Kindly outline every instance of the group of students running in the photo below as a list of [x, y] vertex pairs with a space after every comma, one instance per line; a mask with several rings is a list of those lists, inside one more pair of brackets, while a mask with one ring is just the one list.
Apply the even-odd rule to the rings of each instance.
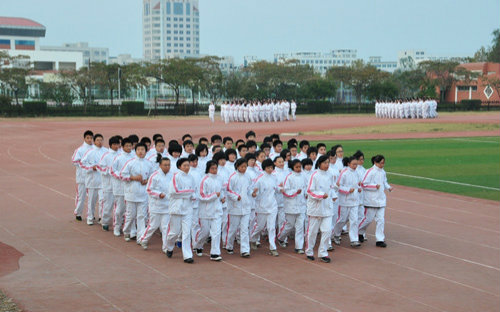
[[373, 166], [367, 170], [363, 167], [364, 156], [361, 151], [344, 158], [342, 145], [334, 145], [329, 152], [323, 142], [313, 146], [306, 140], [298, 141], [293, 138], [287, 141], [287, 150], [277, 134], [266, 137], [258, 147], [253, 130], [246, 133], [246, 140], [237, 140], [233, 145], [233, 139], [215, 134], [210, 139], [200, 138], [196, 147], [190, 134], [183, 135], [181, 144], [176, 140], [170, 140], [167, 145], [161, 134], [155, 134], [152, 139], [131, 135], [125, 138], [118, 135], [109, 138], [109, 148], [104, 147], [103, 136], [88, 130], [84, 132], [84, 143], [74, 151], [72, 162], [76, 169], [77, 189], [74, 212], [77, 221], [81, 221], [86, 197], [87, 201], [87, 225], [93, 225], [97, 218], [104, 231], [113, 230], [115, 236], [124, 236], [125, 241], [136, 240], [145, 250], [154, 232], [159, 228], [162, 235], [162, 251], [171, 259], [175, 246], [181, 248], [184, 262], [193, 263], [193, 250], [197, 256], [203, 256], [204, 246], [210, 242], [210, 260], [221, 261], [221, 246], [229, 254], [233, 254], [236, 239], [241, 257], [249, 257], [251, 251], [260, 247], [260, 243], [266, 236], [269, 243], [269, 254], [278, 256], [276, 241], [284, 249], [293, 238], [295, 252], [306, 256], [310, 260], [315, 260], [313, 250], [320, 232], [320, 239], [317, 254], [322, 262], [331, 262], [328, 252], [333, 250], [332, 244], [339, 245], [348, 221], [350, 245], [357, 249], [366, 239], [366, 229], [375, 218], [376, 224], [376, 246], [385, 248], [384, 223], [386, 200], [385, 191], [392, 191], [392, 187], [387, 183], [384, 156], [377, 155], [370, 158]]
[[[220, 106], [220, 112], [221, 120], [226, 123], [235, 122], [276, 122], [296, 120], [296, 113], [297, 105], [293, 99], [290, 103], [288, 100], [272, 100], [257, 101], [249, 101], [243, 100], [222, 102]], [[212, 122], [214, 122], [215, 114], [215, 106], [213, 102], [209, 106], [209, 117]]]
[[437, 110], [437, 104], [436, 100], [429, 98], [416, 98], [412, 99], [401, 99], [390, 101], [376, 101], [375, 106], [376, 118], [407, 119], [420, 119], [437, 118], [438, 115]]

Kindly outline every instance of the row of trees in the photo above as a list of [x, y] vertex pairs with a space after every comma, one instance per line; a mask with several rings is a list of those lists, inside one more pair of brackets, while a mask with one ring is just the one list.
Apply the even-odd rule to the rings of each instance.
[[[134, 90], [147, 86], [165, 84], [169, 86], [173, 92], [176, 105], [180, 103], [181, 89], [191, 89], [192, 102], [195, 103], [194, 95], [200, 93], [214, 101], [226, 98], [260, 99], [265, 98], [293, 98], [302, 101], [331, 99], [335, 97], [339, 88], [352, 90], [357, 102], [385, 98], [403, 98], [420, 96], [443, 97], [457, 79], [468, 81], [473, 81], [476, 76], [454, 61], [427, 61], [419, 63], [414, 69], [390, 73], [381, 71], [359, 59], [346, 67], [330, 67], [324, 76], [314, 72], [311, 66], [302, 64], [294, 60], [281, 63], [257, 62], [244, 69], [226, 74], [222, 73], [219, 66], [220, 59], [214, 56], [192, 59], [167, 59], [156, 62], [124, 65], [95, 63], [77, 70], [59, 72], [50, 84], [29, 79], [32, 68], [24, 57], [13, 58], [0, 51], [0, 87], [4, 92], [9, 91], [18, 99], [25, 96], [28, 85], [34, 83], [38, 84], [41, 98], [54, 101], [58, 104], [72, 104], [77, 97], [86, 106], [94, 101], [92, 90], [98, 90], [103, 97], [110, 99], [112, 104], [117, 90], [120, 88], [122, 97], [131, 97]], [[470, 61], [485, 61], [500, 62], [500, 30], [494, 30], [492, 47], [482, 47]], [[498, 88], [498, 82], [492, 80], [487, 82]], [[344, 101], [341, 92], [338, 101]], [[441, 94], [436, 94], [436, 90], [441, 90]]]

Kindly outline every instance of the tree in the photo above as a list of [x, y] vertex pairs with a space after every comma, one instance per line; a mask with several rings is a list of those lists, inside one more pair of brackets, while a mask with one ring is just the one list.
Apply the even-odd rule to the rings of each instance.
[[304, 81], [301, 85], [299, 91], [299, 98], [319, 100], [335, 96], [336, 92], [336, 86], [333, 81], [319, 76], [319, 75], [311, 79]]
[[0, 82], [4, 88], [13, 92], [16, 100], [16, 105], [19, 105], [19, 96], [25, 93], [27, 85], [26, 82], [26, 77], [30, 72], [30, 68], [16, 67], [11, 67], [9, 68], [3, 68], [0, 72]]
[[93, 63], [92, 66], [93, 73], [95, 77], [95, 83], [101, 87], [105, 90], [109, 91], [110, 101], [111, 99], [111, 105], [113, 105], [113, 100], [114, 96], [113, 95], [114, 91], [118, 89], [118, 84], [119, 76], [118, 78], [120, 66], [117, 64]]
[[393, 99], [397, 97], [399, 93], [398, 86], [389, 78], [377, 81], [376, 81], [367, 87], [366, 95], [369, 99], [374, 100], [383, 98], [388, 99]]
[[391, 77], [391, 81], [397, 86], [398, 90], [398, 97], [403, 98], [415, 97], [420, 91], [422, 86], [426, 79], [426, 75], [424, 71], [418, 68], [411, 70], [397, 70], [393, 73]]
[[493, 36], [492, 45], [488, 56], [488, 60], [489, 62], [493, 62], [500, 63], [500, 27], [499, 29], [495, 29], [492, 34]]
[[189, 79], [189, 75], [191, 70], [191, 66], [188, 60], [177, 58], [172, 58], [170, 59], [164, 59], [154, 63], [150, 63], [146, 72], [148, 76], [157, 79], [157, 81], [164, 83], [168, 85], [173, 89], [175, 96], [175, 106], [177, 107], [179, 103], [180, 91], [180, 87], [188, 85]]
[[202, 77], [200, 86], [202, 91], [210, 97], [211, 101], [215, 103], [224, 93], [224, 77], [220, 69], [219, 64], [220, 58], [211, 56], [202, 58], [198, 61], [198, 65], [202, 68]]
[[53, 82], [47, 83], [43, 82], [39, 83], [40, 91], [40, 95], [42, 99], [47, 100], [51, 100], [55, 101], [58, 106], [63, 105], [71, 105], [75, 98], [69, 85], [63, 81], [59, 81], [57, 82]]
[[83, 103], [84, 107], [84, 113], [86, 113], [87, 107], [91, 102], [91, 95], [92, 75], [93, 73], [91, 68], [83, 67], [77, 70], [68, 71], [64, 71], [60, 72], [61, 77], [66, 84], [70, 86], [74, 93], [76, 93]]
[[440, 92], [440, 99], [442, 102], [445, 98], [446, 92], [448, 92], [452, 85], [456, 80], [454, 74], [459, 63], [454, 61], [447, 61], [424, 61], [419, 64], [419, 68], [423, 70], [427, 75], [426, 79], [430, 80], [439, 88]]

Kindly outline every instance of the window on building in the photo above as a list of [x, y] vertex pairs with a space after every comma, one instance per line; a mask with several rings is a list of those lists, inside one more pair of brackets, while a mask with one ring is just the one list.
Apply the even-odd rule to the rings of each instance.
[[171, 43], [167, 43], [167, 47], [171, 47]]
[[182, 22], [183, 22], [183, 18], [179, 18], [179, 21]]
[[178, 53], [178, 49], [176, 49], [175, 48], [174, 53]]
[[178, 26], [178, 24], [174, 24], [174, 28], [177, 28]]
[[186, 28], [190, 28], [192, 26], [190, 24], [186, 24]]
[[167, 34], [171, 34], [171, 31], [169, 30], [166, 31]]
[[180, 43], [179, 45], [180, 47], [184, 47], [183, 43]]
[[173, 37], [175, 41], [176, 40], [177, 42], [178, 38], [179, 37]]
[[172, 24], [168, 23], [167, 22], [166, 27], [171, 27], [171, 25]]
[[171, 21], [171, 18], [169, 17], [166, 18], [167, 21]]
[[183, 24], [179, 24], [179, 28], [183, 28]]
[[161, 27], [161, 24], [159, 23], [155, 23], [154, 22], [153, 27], [157, 28]]
[[177, 17], [174, 17], [173, 21], [174, 19], [174, 22], [179, 20], [178, 19]]
[[179, 37], [179, 40], [182, 41], [184, 40], [184, 37]]
[[179, 52], [182, 53], [185, 51], [182, 49], [180, 49]]
[[174, 30], [174, 34], [178, 34], [178, 31], [176, 30]]
[[[187, 33], [188, 35], [192, 33], [190, 31], [186, 31], [186, 35]], [[189, 26], [188, 24], [187, 26]]]
[[171, 49], [167, 49], [167, 53], [171, 53]]
[[149, 16], [150, 11], [150, 7], [149, 3], [146, 3], [144, 7], [144, 14], [145, 16]]
[[175, 3], [173, 4], [174, 6], [173, 10], [175, 15], [182, 15], [183, 13], [183, 3]]
[[168, 36], [167, 35], [166, 40], [171, 40], [171, 38], [172, 37]]
[[192, 44], [188, 43], [187, 42], [186, 47], [191, 47], [191, 45]]
[[186, 18], [186, 22], [190, 22], [191, 19], [190, 18]]
[[190, 41], [192, 39], [190, 37], [186, 37], [186, 41]]
[[184, 33], [181, 29], [179, 32], [179, 34], [183, 34]]
[[178, 47], [179, 46], [178, 43], [174, 43], [174, 47]]
[[186, 50], [187, 55], [188, 54], [191, 54], [191, 50]]

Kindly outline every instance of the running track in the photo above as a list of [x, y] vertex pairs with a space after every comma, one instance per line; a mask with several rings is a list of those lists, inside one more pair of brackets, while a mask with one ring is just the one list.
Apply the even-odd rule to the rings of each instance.
[[[240, 125], [212, 125], [201, 119], [140, 121], [94, 119], [90, 120], [1, 120], [0, 179], [0, 242], [12, 246], [15, 250], [0, 244], [0, 288], [28, 311], [267, 311], [273, 309], [277, 311], [497, 311], [500, 304], [500, 227], [498, 202], [470, 198], [398, 186], [389, 197], [386, 221], [387, 249], [375, 248], [372, 234], [360, 250], [351, 249], [345, 240], [332, 254], [332, 264], [306, 261], [304, 256], [293, 254], [293, 248], [279, 249], [280, 257], [276, 258], [267, 255], [264, 247], [253, 253], [249, 260], [223, 253], [224, 262], [218, 263], [210, 262], [207, 255], [195, 259], [195, 265], [183, 264], [179, 249], [175, 250], [173, 259], [167, 259], [160, 251], [160, 238], [156, 235], [146, 252], [134, 243], [128, 243], [99, 228], [74, 221], [74, 170], [69, 161], [73, 150], [81, 142], [81, 133], [87, 128], [100, 132], [107, 138], [114, 133], [148, 135], [161, 131], [166, 138], [179, 137], [187, 130], [196, 137], [216, 132], [238, 136], [247, 131]], [[296, 123], [261, 125], [255, 126], [257, 133], [316, 130], [315, 118], [305, 117]], [[322, 119], [325, 123], [350, 124], [357, 122], [368, 123], [368, 117]], [[19, 258], [19, 252], [23, 254], [18, 263], [5, 260]], [[373, 225], [368, 233], [373, 234]]]

